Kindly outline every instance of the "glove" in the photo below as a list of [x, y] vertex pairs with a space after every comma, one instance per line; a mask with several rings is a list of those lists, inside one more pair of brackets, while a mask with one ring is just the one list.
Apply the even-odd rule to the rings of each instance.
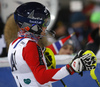
[[79, 51], [77, 55], [75, 57], [70, 64], [66, 65], [67, 67], [67, 69], [71, 75], [75, 73], [75, 72], [83, 74], [81, 73], [84, 71], [89, 71], [96, 68], [96, 65], [95, 65], [97, 61], [97, 59], [95, 55], [92, 51], [88, 50], [84, 52], [85, 51], [80, 50], [82, 51]]
[[45, 57], [48, 69], [55, 69], [56, 68], [56, 64], [55, 57], [51, 49], [47, 48], [46, 47], [44, 51], [43, 49], [44, 53], [43, 51]]

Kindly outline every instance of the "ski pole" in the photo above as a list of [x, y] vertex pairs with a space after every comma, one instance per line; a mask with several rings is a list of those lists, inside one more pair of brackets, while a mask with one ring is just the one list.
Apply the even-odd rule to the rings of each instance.
[[90, 72], [90, 74], [93, 80], [94, 79], [95, 80], [98, 86], [99, 87], [100, 87], [100, 84], [95, 73], [95, 69], [92, 69]]

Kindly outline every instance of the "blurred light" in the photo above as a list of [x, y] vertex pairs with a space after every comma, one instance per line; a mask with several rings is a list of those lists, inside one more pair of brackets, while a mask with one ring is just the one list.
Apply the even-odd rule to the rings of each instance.
[[82, 1], [70, 1], [70, 11], [74, 12], [77, 11], [82, 11], [83, 7]]
[[55, 16], [51, 14], [51, 20], [54, 20], [55, 18]]

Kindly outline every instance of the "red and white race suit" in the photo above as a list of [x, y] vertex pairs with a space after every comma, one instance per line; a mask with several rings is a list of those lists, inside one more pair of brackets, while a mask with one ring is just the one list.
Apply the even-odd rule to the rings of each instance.
[[18, 87], [52, 87], [51, 82], [57, 81], [69, 75], [69, 73], [66, 68], [66, 66], [62, 67], [63, 68], [53, 69], [47, 69], [47, 65], [45, 59], [45, 58], [41, 49], [39, 45], [35, 42], [28, 38], [22, 38], [20, 37], [18, 38], [10, 44], [8, 54], [8, 59], [11, 67], [12, 73], [16, 82]]

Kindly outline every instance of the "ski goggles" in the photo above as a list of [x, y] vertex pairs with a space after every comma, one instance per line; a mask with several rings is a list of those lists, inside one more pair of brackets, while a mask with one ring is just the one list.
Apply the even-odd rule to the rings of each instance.
[[42, 27], [47, 27], [50, 23], [50, 17], [49, 17], [45, 19], [43, 25], [42, 23]]

